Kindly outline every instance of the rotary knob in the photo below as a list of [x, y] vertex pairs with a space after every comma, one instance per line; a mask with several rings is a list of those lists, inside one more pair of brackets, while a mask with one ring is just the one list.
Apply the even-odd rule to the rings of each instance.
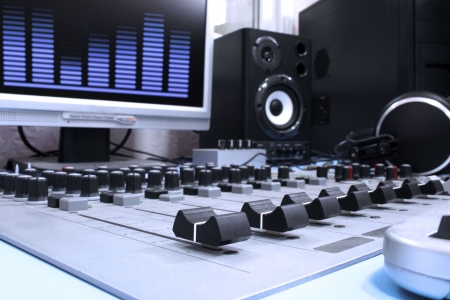
[[402, 164], [400, 167], [400, 177], [403, 178], [411, 178], [412, 176], [412, 169], [411, 165], [407, 164]]
[[142, 168], [135, 168], [133, 171], [133, 173], [136, 173], [140, 175], [141, 179], [141, 187], [145, 187], [146, 183], [145, 173], [146, 173], [144, 169]]
[[263, 167], [255, 169], [255, 181], [266, 181], [267, 179], [266, 173], [266, 169]]
[[29, 179], [28, 201], [47, 201], [48, 199], [48, 192], [47, 179], [42, 177], [34, 177]]
[[53, 186], [52, 191], [55, 192], [64, 192], [66, 191], [67, 181], [67, 173], [65, 172], [55, 172], [53, 178]]
[[178, 172], [172, 171], [167, 171], [164, 176], [165, 180], [165, 184], [164, 186], [167, 191], [172, 191], [181, 189], [180, 188], [180, 180]]
[[81, 191], [81, 181], [82, 175], [78, 173], [72, 173], [68, 175], [67, 176], [67, 181], [66, 194], [71, 195], [80, 195]]
[[96, 173], [94, 169], [85, 169], [82, 171], [82, 175], [95, 175], [95, 173]]
[[231, 168], [231, 166], [229, 165], [223, 165], [222, 168], [222, 173], [224, 178], [227, 178], [229, 173], [229, 171]]
[[109, 187], [109, 183], [110, 179], [109, 178], [109, 174], [108, 170], [102, 169], [100, 169], [96, 171], [95, 175], [97, 176], [98, 188], [103, 190], [107, 190]]
[[181, 181], [181, 185], [194, 185], [195, 183], [195, 176], [194, 169], [190, 168], [183, 168], [181, 171], [180, 177]]
[[14, 198], [20, 198], [18, 199], [26, 198], [24, 199], [28, 198], [29, 192], [29, 179], [33, 177], [29, 175], [23, 175], [21, 176], [17, 176], [16, 181], [16, 187], [15, 194]]
[[241, 179], [241, 173], [240, 169], [235, 168], [231, 168], [229, 171], [228, 176], [228, 182], [231, 184], [240, 184], [242, 180]]
[[161, 188], [162, 184], [162, 175], [160, 171], [158, 170], [152, 170], [148, 172], [147, 183], [147, 188], [153, 188], [153, 189], [157, 188], [157, 189]]
[[68, 173], [66, 174], [75, 173], [75, 168], [70, 166], [65, 166], [67, 167], [63, 167], [62, 170], [62, 171]]
[[199, 186], [202, 186], [207, 187], [212, 185], [212, 172], [209, 170], [201, 170], [199, 174]]
[[342, 180], [342, 174], [343, 166], [340, 164], [339, 164], [335, 166], [335, 181], [338, 182]]
[[113, 191], [122, 190], [124, 190], [125, 186], [125, 176], [123, 172], [121, 171], [114, 171], [110, 173], [109, 189]]
[[353, 175], [353, 179], [357, 180], [358, 178], [359, 180], [360, 174], [360, 164], [358, 163], [353, 163], [351, 164]]
[[206, 168], [206, 167], [202, 165], [199, 165], [195, 167], [195, 181], [198, 181], [199, 179], [199, 173], [201, 170], [205, 170]]
[[27, 168], [23, 171], [23, 175], [28, 175], [32, 177], [36, 177], [37, 175], [37, 170], [34, 168]]
[[265, 171], [266, 177], [267, 180], [271, 180], [272, 179], [271, 170], [271, 166], [269, 165], [263, 165], [264, 169], [265, 167], [266, 173]]
[[375, 164], [374, 169], [374, 177], [384, 177], [385, 175], [385, 168], [384, 164], [380, 163], [376, 163], [378, 164]]
[[370, 166], [368, 165], [361, 165], [360, 168], [360, 177], [358, 178], [363, 179], [370, 179]]
[[287, 166], [280, 166], [278, 169], [278, 179], [289, 179], [289, 167]]
[[131, 172], [131, 169], [127, 167], [122, 167], [124, 168], [120, 168], [119, 171], [121, 171], [124, 175], [125, 176]]
[[254, 178], [255, 170], [255, 169], [254, 165], [246, 165], [246, 166], [248, 170], [248, 174], [249, 178]]
[[0, 172], [0, 194], [3, 194], [4, 190], [4, 184], [5, 176], [9, 173], [4, 172]]
[[94, 197], [99, 196], [97, 177], [94, 175], [85, 175], [81, 177], [81, 192], [80, 197]]
[[125, 192], [128, 193], [136, 194], [138, 193], [142, 193], [142, 186], [141, 175], [133, 172], [134, 173], [130, 173], [125, 176], [126, 185], [126, 189]]
[[47, 185], [49, 189], [52, 189], [53, 187], [53, 179], [55, 172], [52, 170], [46, 170], [41, 173], [41, 177], [43, 177], [47, 179]]
[[215, 184], [221, 183], [223, 180], [223, 172], [222, 168], [216, 167], [215, 167], [211, 170], [212, 174], [212, 182]]
[[346, 166], [342, 167], [342, 176], [341, 181], [351, 181], [352, 179], [352, 168], [349, 166]]
[[316, 170], [316, 177], [319, 178], [328, 178], [328, 168], [327, 168], [323, 166], [318, 166]]
[[388, 181], [395, 180], [397, 180], [397, 168], [394, 166], [387, 166], [385, 170], [386, 176], [386, 178], [384, 178]]
[[239, 166], [239, 169], [241, 173], [241, 180], [243, 181], [247, 181], [249, 178], [248, 172], [248, 168], [245, 166]]

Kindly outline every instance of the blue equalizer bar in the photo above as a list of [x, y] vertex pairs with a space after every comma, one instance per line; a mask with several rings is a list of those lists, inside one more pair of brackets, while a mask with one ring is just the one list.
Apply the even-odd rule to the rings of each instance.
[[24, 7], [6, 4], [2, 7], [3, 61], [3, 86], [80, 91], [185, 98], [189, 95], [190, 53], [190, 33], [187, 29], [176, 27], [166, 28], [164, 15], [155, 13], [142, 13], [142, 28], [125, 24], [114, 25], [114, 34], [90, 31], [76, 49], [81, 49], [68, 54], [66, 50], [58, 50], [58, 35], [54, 35], [58, 29], [53, 10], [48, 8], [32, 7], [30, 15], [25, 15]]

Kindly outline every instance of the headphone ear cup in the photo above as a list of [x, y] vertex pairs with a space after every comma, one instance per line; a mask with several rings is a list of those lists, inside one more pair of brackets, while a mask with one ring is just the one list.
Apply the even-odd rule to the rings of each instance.
[[437, 173], [446, 169], [450, 164], [450, 102], [445, 98], [434, 93], [423, 91], [417, 91], [404, 94], [387, 104], [381, 112], [374, 127], [374, 136], [385, 134], [393, 135], [397, 139], [398, 149], [397, 153], [388, 161], [395, 165], [410, 164], [414, 175], [429, 175]]

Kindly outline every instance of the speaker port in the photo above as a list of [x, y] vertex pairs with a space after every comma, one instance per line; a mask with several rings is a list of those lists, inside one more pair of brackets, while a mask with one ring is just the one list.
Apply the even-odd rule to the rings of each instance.
[[296, 69], [297, 73], [300, 77], [304, 77], [306, 76], [308, 72], [306, 67], [303, 63], [299, 62], [298, 64], [297, 62]]
[[298, 55], [303, 57], [304, 56], [307, 54], [307, 49], [306, 45], [302, 42], [301, 41], [296, 44], [296, 50]]

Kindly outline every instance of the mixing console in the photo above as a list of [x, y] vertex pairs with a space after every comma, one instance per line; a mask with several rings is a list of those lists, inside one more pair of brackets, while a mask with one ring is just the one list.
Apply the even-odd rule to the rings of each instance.
[[[86, 170], [84, 175], [46, 172], [37, 178], [31, 169], [23, 171], [24, 175], [0, 174], [0, 189], [3, 193], [0, 203], [0, 238], [121, 298], [224, 298], [259, 298], [333, 272], [381, 253], [386, 228], [447, 203], [450, 199], [446, 194], [447, 184], [436, 177], [410, 178], [405, 165], [401, 174], [407, 179], [397, 180], [397, 170], [387, 172], [377, 165], [375, 177], [369, 177], [364, 166], [357, 175], [355, 168], [338, 166], [335, 174], [337, 181], [323, 177], [328, 176], [323, 168], [314, 171], [299, 178], [287, 168], [280, 167], [272, 180], [267, 166], [257, 168], [234, 166], [219, 168], [209, 165], [193, 169], [184, 166], [180, 169], [156, 167], [145, 175], [137, 166], [105, 174], [105, 170]], [[228, 172], [227, 180], [221, 179], [223, 172]], [[109, 183], [109, 187], [104, 187], [105, 175]]]

